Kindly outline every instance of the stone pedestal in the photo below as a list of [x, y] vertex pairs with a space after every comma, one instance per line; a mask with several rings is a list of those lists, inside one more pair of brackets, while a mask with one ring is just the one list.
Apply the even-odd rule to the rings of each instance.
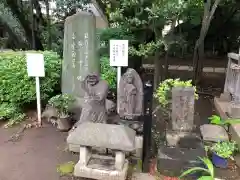
[[240, 118], [240, 103], [232, 102], [230, 98], [228, 97], [231, 96], [227, 93], [222, 93], [220, 97], [220, 98], [215, 97], [214, 100], [214, 105], [218, 113], [222, 119], [236, 118]]
[[[126, 180], [128, 167], [128, 160], [122, 161], [123, 159], [119, 158], [121, 159], [121, 163], [117, 162], [118, 163], [115, 163], [115, 159], [113, 157], [94, 155], [92, 155], [87, 165], [83, 165], [79, 162], [75, 165], [74, 172], [74, 176], [87, 178], [91, 179], [104, 180]], [[123, 162], [122, 169], [116, 169], [116, 165], [120, 166], [119, 165]]]
[[194, 91], [193, 87], [176, 87], [172, 89], [172, 111], [170, 127], [166, 131], [166, 145], [161, 145], [158, 151], [157, 167], [159, 172], [164, 175], [171, 175], [177, 176], [181, 175], [182, 171], [189, 169], [190, 167], [201, 166], [201, 161], [197, 158], [206, 156], [203, 143], [199, 134], [193, 131], [195, 130], [194, 117]]

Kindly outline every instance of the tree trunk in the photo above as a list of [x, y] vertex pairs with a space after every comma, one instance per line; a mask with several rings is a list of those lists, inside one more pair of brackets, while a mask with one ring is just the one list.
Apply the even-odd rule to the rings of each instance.
[[204, 41], [210, 25], [211, 21], [216, 10], [221, 0], [215, 0], [214, 4], [213, 5], [211, 9], [211, 0], [206, 0], [206, 2], [204, 4], [204, 13], [202, 23], [202, 25], [199, 38], [198, 39], [196, 42], [194, 50], [193, 61], [193, 80], [195, 85], [201, 75], [200, 73], [202, 72], [203, 66], [204, 50]]
[[43, 26], [47, 26], [46, 20], [45, 20], [41, 11], [41, 7], [39, 3], [39, 0], [33, 0], [33, 4], [36, 10], [37, 18], [38, 16], [39, 20]]
[[169, 33], [169, 41], [171, 42], [168, 42], [166, 50], [164, 65], [164, 75], [163, 79], [167, 79], [168, 75], [168, 70], [169, 62], [168, 64], [169, 51], [171, 47], [172, 42], [170, 41], [173, 41], [174, 30], [177, 20], [174, 19], [171, 25], [171, 27]]
[[162, 63], [159, 57], [159, 53], [157, 50], [154, 57], [154, 89], [155, 89], [157, 88], [159, 84], [162, 79], [162, 69], [163, 71]]
[[[18, 6], [15, 0], [6, 0], [6, 2], [9, 8], [10, 8], [12, 12], [16, 17], [18, 19], [24, 30], [26, 35], [26, 37], [29, 43], [31, 44], [33, 40], [32, 39], [32, 31], [30, 25], [31, 27], [31, 23], [26, 19], [25, 14], [24, 12], [20, 11]], [[43, 50], [43, 46], [39, 37], [37, 33], [35, 33], [35, 46], [37, 50]]]
[[49, 10], [50, 12], [49, 5], [49, 0], [45, 0], [46, 7], [47, 19], [48, 34], [48, 49], [51, 50], [52, 43], [51, 34], [52, 34], [51, 29], [51, 23], [50, 14]]
[[21, 49], [28, 48], [28, 46], [24, 41], [22, 38], [15, 34], [15, 33], [11, 27], [4, 21], [2, 19], [0, 15], [0, 22], [4, 27], [8, 33], [9, 37], [14, 41], [11, 41], [15, 43], [14, 44], [15, 47], [20, 49], [21, 47]]

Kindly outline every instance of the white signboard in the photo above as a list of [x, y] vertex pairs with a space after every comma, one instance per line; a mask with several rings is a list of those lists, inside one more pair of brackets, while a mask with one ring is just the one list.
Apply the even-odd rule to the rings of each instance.
[[110, 66], [118, 66], [116, 67], [126, 66], [124, 67], [128, 66], [128, 40], [110, 40]]
[[27, 68], [28, 76], [33, 77], [35, 77], [36, 83], [36, 90], [37, 106], [37, 110], [38, 122], [40, 126], [41, 124], [41, 106], [40, 89], [40, 84], [39, 77], [44, 77], [45, 75], [44, 62], [44, 58], [43, 54], [37, 53], [26, 53], [27, 64]]
[[45, 75], [44, 62], [44, 58], [43, 54], [37, 53], [26, 53], [27, 61], [27, 68], [28, 76], [33, 77], [44, 77]]

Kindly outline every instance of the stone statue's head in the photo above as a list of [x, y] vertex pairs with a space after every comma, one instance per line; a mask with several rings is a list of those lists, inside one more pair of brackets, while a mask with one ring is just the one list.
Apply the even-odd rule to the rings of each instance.
[[92, 86], [96, 85], [99, 81], [99, 77], [96, 73], [92, 73], [88, 75], [86, 81], [87, 79], [87, 84], [91, 85]]
[[125, 75], [125, 79], [126, 83], [131, 84], [133, 84], [134, 78], [134, 77], [131, 70], [127, 70], [126, 74]]

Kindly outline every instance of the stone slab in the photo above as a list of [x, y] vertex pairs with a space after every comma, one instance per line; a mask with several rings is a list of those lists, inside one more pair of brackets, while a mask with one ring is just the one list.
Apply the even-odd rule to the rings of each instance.
[[130, 152], [134, 150], [135, 150], [135, 140], [136, 132], [132, 129], [128, 127], [121, 125], [106, 124], [94, 123], [82, 123], [74, 130], [68, 135], [67, 142], [69, 144], [79, 145], [86, 146], [94, 147], [105, 148], [116, 150], [128, 151]]
[[167, 144], [168, 146], [172, 146], [182, 148], [195, 148], [202, 147], [202, 141], [200, 137], [197, 133], [189, 132], [183, 132], [173, 131], [167, 130], [166, 134], [166, 138]]
[[158, 151], [157, 166], [157, 168], [160, 173], [164, 172], [168, 172], [173, 174], [171, 175], [177, 176], [181, 175], [182, 171], [183, 171], [191, 167], [200, 166], [202, 165], [202, 162], [197, 158], [200, 157], [205, 157], [206, 155], [204, 148], [191, 149], [187, 148], [169, 147], [165, 146], [161, 146]]
[[[130, 152], [134, 155], [133, 156], [138, 158], [142, 158], [143, 144], [143, 136], [136, 136], [135, 139], [135, 150], [132, 152]], [[70, 152], [79, 153], [80, 147], [80, 146], [81, 145], [77, 144], [68, 143], [68, 149]], [[92, 151], [99, 153], [97, 154], [102, 154], [106, 153], [106, 148], [92, 148]]]
[[210, 141], [214, 142], [223, 141], [228, 141], [229, 139], [228, 135], [224, 127], [216, 125], [209, 124], [205, 124], [201, 126], [200, 125], [200, 129], [202, 137], [204, 141]]
[[[93, 168], [86, 166], [84, 166], [79, 163], [76, 164], [74, 170], [74, 176], [87, 178], [91, 179], [104, 180], [125, 180], [127, 176], [128, 165], [128, 161], [126, 160], [125, 159], [125, 163], [123, 167], [123, 170], [119, 171], [115, 170], [107, 170], [103, 168], [99, 169], [97, 168]], [[99, 158], [104, 159], [108, 158], [109, 160], [114, 159], [111, 157], [105, 157], [107, 156], [102, 157], [98, 156]], [[105, 165], [98, 164], [100, 165], [100, 167]]]
[[229, 128], [229, 132], [231, 136], [231, 140], [236, 141], [237, 145], [238, 143], [238, 147], [240, 150], [240, 124], [231, 124]]
[[[80, 145], [74, 144], [68, 144], [68, 149], [70, 152], [79, 153], [80, 149]], [[106, 148], [94, 148], [93, 146], [92, 151], [92, 152], [96, 152], [98, 154], [105, 154], [106, 152]]]

